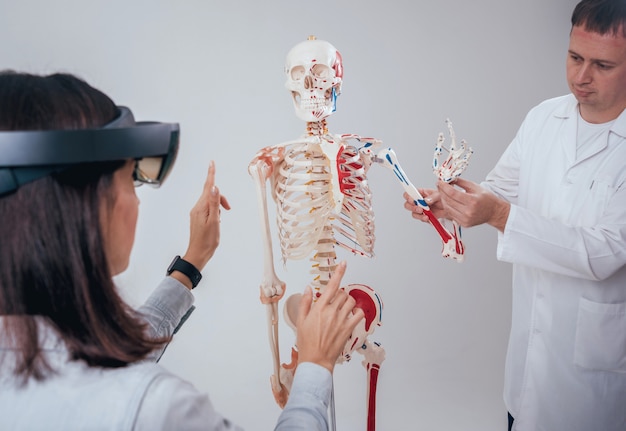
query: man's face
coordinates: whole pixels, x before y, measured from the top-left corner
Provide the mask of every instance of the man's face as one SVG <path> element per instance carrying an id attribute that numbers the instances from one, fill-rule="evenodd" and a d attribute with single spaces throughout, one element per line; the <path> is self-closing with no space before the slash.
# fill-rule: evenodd
<path id="1" fill-rule="evenodd" d="M 571 31 L 567 62 L 567 77 L 569 88 L 578 100 L 582 117 L 587 121 L 593 123 L 604 123 L 617 118 L 626 107 L 626 39 L 620 30 L 617 35 L 601 34 L 587 31 L 581 26 L 574 26 Z"/>

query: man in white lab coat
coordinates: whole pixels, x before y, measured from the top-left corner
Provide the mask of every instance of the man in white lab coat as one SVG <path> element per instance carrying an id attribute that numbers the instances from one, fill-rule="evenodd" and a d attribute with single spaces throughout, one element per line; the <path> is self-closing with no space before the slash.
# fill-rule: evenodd
<path id="1" fill-rule="evenodd" d="M 566 68 L 570 94 L 544 101 L 529 112 L 515 137 L 485 181 L 479 185 L 460 178 L 452 185 L 440 182 L 436 190 L 424 190 L 428 203 L 437 216 L 455 220 L 465 227 L 486 223 L 498 229 L 497 259 L 513 264 L 513 299 L 512 324 L 506 361 L 504 397 L 509 414 L 509 428 L 518 431 L 626 431 L 626 0 L 583 0 L 574 8 Z M 408 197 L 405 206 L 417 220 L 427 221 L 420 208 Z"/>

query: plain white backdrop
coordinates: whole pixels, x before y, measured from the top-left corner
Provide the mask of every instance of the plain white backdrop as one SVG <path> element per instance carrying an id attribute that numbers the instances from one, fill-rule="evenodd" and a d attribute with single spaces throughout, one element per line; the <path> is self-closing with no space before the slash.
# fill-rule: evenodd
<path id="1" fill-rule="evenodd" d="M 573 0 L 326 1 L 94 0 L 0 0 L 0 68 L 40 73 L 62 71 L 77 74 L 135 112 L 136 119 L 180 122 L 182 133 L 181 150 L 173 173 L 162 189 L 139 188 L 140 216 L 130 268 L 117 279 L 121 290 L 131 304 L 138 306 L 160 280 L 174 254 L 183 254 L 188 240 L 188 213 L 199 195 L 210 159 L 217 162 L 217 184 L 234 209 L 222 213 L 222 244 L 203 272 L 205 278 L 195 291 L 197 310 L 169 347 L 161 363 L 209 394 L 217 409 L 248 430 L 271 430 L 279 413 L 270 391 L 271 363 L 266 331 L 265 310 L 258 300 L 262 269 L 261 239 L 257 199 L 247 166 L 259 148 L 298 138 L 304 131 L 304 123 L 295 116 L 289 94 L 284 87 L 283 62 L 289 49 L 312 34 L 335 45 L 343 54 L 345 75 L 336 113 L 327 120 L 330 132 L 377 137 L 394 149 L 414 185 L 430 188 L 436 182 L 430 167 L 437 135 L 450 117 L 459 138 L 465 138 L 476 151 L 464 178 L 481 181 L 513 137 L 526 112 L 540 100 L 567 93 L 564 68 Z M 497 431 L 506 428 L 506 411 L 502 399 L 503 365 L 510 322 L 510 266 L 495 259 L 496 232 L 483 226 L 464 230 L 467 258 L 461 264 L 441 257 L 439 237 L 431 226 L 414 221 L 403 208 L 402 189 L 389 171 L 373 165 L 369 175 L 376 216 L 376 258 L 366 259 L 337 251 L 349 263 L 344 282 L 368 284 L 378 291 L 384 301 L 383 324 L 370 339 L 380 342 L 388 352 L 378 380 L 378 430 Z M 351 362 L 335 368 L 337 430 L 365 430 L 366 374 L 358 354 Z M 309 281 L 309 262 L 304 260 L 278 267 L 279 276 L 287 283 L 288 294 L 301 291 Z M 281 329 L 281 350 L 285 361 L 294 338 L 283 322 Z"/>

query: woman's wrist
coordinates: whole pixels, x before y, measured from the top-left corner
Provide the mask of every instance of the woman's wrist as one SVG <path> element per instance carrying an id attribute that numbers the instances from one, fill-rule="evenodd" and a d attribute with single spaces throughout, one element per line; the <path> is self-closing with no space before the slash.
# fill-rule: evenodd
<path id="1" fill-rule="evenodd" d="M 169 276 L 175 279 L 184 285 L 187 289 L 191 290 L 193 289 L 193 285 L 189 277 L 188 277 L 184 274 L 176 270 L 174 270 Z"/>

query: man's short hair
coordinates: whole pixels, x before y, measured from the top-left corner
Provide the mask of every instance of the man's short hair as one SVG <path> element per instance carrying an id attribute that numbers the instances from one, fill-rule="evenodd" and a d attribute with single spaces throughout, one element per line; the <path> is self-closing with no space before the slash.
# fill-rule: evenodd
<path id="1" fill-rule="evenodd" d="M 626 1 L 622 0 L 583 0 L 578 3 L 573 12 L 571 20 L 572 26 L 582 26 L 588 31 L 604 34 L 618 35 L 621 31 L 622 36 L 626 38 Z"/>

